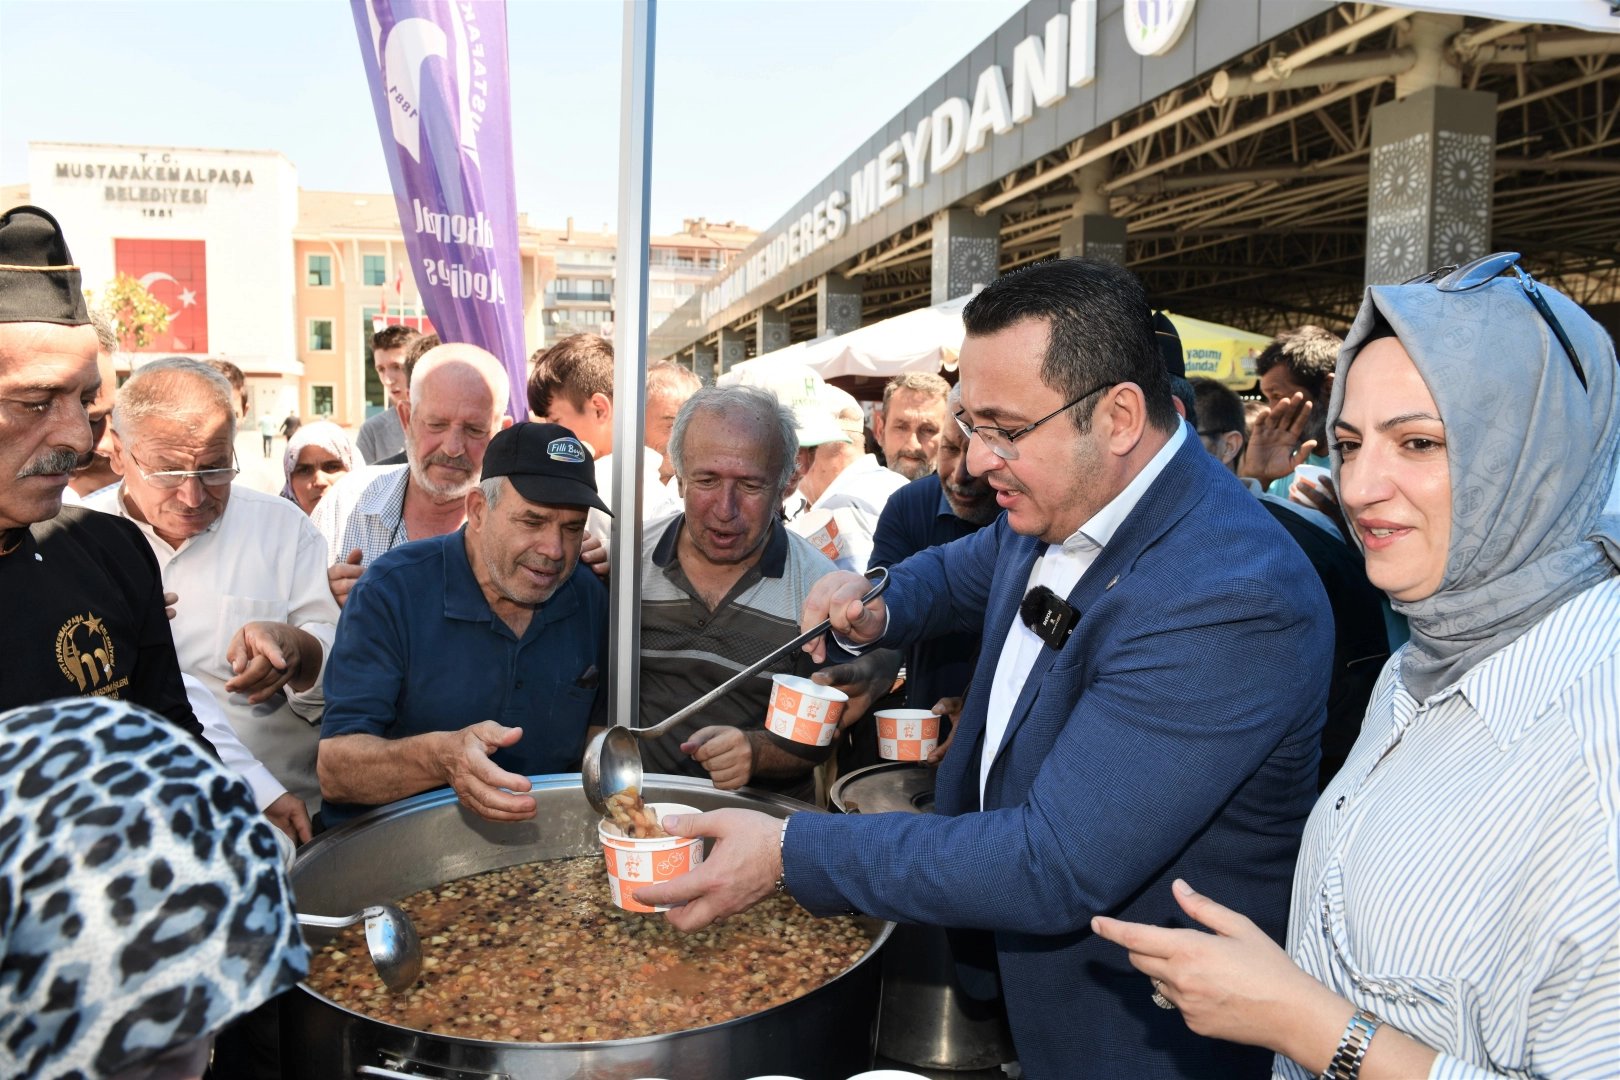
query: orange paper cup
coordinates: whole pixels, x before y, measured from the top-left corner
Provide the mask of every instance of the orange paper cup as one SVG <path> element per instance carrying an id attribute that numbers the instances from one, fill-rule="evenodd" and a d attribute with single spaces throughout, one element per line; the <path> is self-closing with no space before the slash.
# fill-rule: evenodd
<path id="1" fill-rule="evenodd" d="M 667 837 L 640 839 L 626 837 L 610 819 L 603 819 L 599 826 L 613 902 L 623 910 L 635 912 L 668 911 L 668 906 L 648 906 L 635 901 L 632 894 L 643 886 L 668 881 L 700 865 L 703 860 L 703 838 Z M 672 803 L 647 803 L 647 807 L 655 812 L 660 822 L 667 816 L 701 813 L 695 807 Z"/>
<path id="2" fill-rule="evenodd" d="M 940 717 L 930 711 L 917 709 L 895 709 L 877 711 L 878 737 L 880 757 L 887 760 L 922 761 L 934 750 L 938 742 Z"/>
<path id="3" fill-rule="evenodd" d="M 783 739 L 807 745 L 822 747 L 831 743 L 848 698 L 842 691 L 795 676 L 778 674 L 772 677 L 773 685 L 765 728 Z"/>

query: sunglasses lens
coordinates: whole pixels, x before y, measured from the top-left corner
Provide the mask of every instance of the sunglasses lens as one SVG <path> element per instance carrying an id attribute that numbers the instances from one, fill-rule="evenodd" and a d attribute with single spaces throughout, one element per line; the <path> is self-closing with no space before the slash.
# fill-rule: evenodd
<path id="1" fill-rule="evenodd" d="M 1497 277 L 1519 260 L 1519 252 L 1499 252 L 1481 258 L 1458 268 L 1436 282 L 1436 288 L 1443 292 L 1464 291 L 1478 287 Z"/>

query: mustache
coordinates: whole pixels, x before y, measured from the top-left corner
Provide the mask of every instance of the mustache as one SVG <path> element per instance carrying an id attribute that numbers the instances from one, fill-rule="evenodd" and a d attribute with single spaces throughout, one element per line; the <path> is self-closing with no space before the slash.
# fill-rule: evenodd
<path id="1" fill-rule="evenodd" d="M 474 470 L 474 466 L 468 457 L 464 455 L 451 456 L 440 452 L 437 452 L 428 456 L 422 463 L 424 468 L 435 465 L 447 467 L 470 472 Z"/>
<path id="2" fill-rule="evenodd" d="M 73 472 L 81 463 L 81 456 L 66 448 L 59 447 L 51 449 L 23 467 L 17 474 L 17 479 L 40 475 L 63 475 Z"/>

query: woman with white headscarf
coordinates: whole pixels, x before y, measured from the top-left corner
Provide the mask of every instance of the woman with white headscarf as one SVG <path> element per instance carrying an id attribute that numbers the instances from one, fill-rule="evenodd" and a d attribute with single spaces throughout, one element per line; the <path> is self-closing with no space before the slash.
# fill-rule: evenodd
<path id="1" fill-rule="evenodd" d="M 307 514 L 312 514 L 328 488 L 348 473 L 366 463 L 346 431 L 331 421 L 319 421 L 302 425 L 289 438 L 284 453 L 284 469 L 286 483 L 280 494 L 298 505 Z"/>
<path id="2" fill-rule="evenodd" d="M 1143 1007 L 1179 1008 L 1195 1032 L 1274 1050 L 1276 1078 L 1605 1077 L 1620 1075 L 1620 523 L 1611 494 L 1620 439 L 1620 396 L 1613 343 L 1572 301 L 1533 285 L 1505 252 L 1423 283 L 1370 288 L 1339 358 L 1329 413 L 1334 479 L 1371 579 L 1410 621 L 1412 640 L 1386 664 L 1355 748 L 1310 815 L 1296 870 L 1286 953 L 1244 917 L 1178 881 L 1173 889 L 1185 913 L 1215 933 L 1095 919 L 1096 932 L 1127 947 L 1144 980 Z"/>
<path id="3" fill-rule="evenodd" d="M 206 1069 L 215 1033 L 296 984 L 307 974 L 309 953 L 302 939 L 274 830 L 257 810 L 248 784 L 215 762 L 198 743 L 142 707 L 103 697 L 80 697 L 18 708 L 0 715 L 0 1076 L 124 1080 L 194 1080 Z"/>

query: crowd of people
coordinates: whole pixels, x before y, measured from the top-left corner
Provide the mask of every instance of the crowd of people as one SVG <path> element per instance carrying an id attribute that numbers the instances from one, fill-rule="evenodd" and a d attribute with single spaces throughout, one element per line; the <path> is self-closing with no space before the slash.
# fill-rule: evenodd
<path id="1" fill-rule="evenodd" d="M 443 787 L 491 822 L 532 817 L 529 776 L 574 771 L 606 716 L 613 453 L 642 454 L 640 725 L 652 726 L 824 618 L 835 631 L 642 749 L 647 768 L 824 804 L 835 777 L 878 761 L 875 711 L 903 705 L 940 714 L 935 815 L 764 815 L 735 809 L 665 822 L 673 833 L 715 838 L 701 868 L 638 894 L 691 931 L 784 888 L 809 909 L 947 926 L 963 993 L 1004 1002 L 1025 1077 L 1590 1077 L 1620 1072 L 1620 771 L 1620 508 L 1613 499 L 1620 398 L 1613 342 L 1579 307 L 1548 289 L 1545 315 L 1501 265 L 1369 292 L 1346 339 L 1311 325 L 1280 334 L 1258 359 L 1260 404 L 1184 372 L 1179 338 L 1126 270 L 1075 258 L 1042 263 L 989 285 L 967 305 L 958 379 L 911 371 L 865 403 L 801 365 L 756 360 L 709 384 L 667 361 L 647 370 L 645 446 L 615 447 L 613 345 L 577 334 L 534 354 L 523 401 L 490 352 L 395 326 L 375 334 L 372 355 L 390 405 L 351 434 L 326 420 L 288 430 L 279 497 L 237 483 L 236 433 L 249 414 L 243 373 L 227 362 L 161 357 L 116 383 L 114 327 L 86 307 L 65 239 L 48 212 L 25 206 L 0 217 L 0 587 L 6 599 L 0 725 L 0 1061 L 7 1076 L 274 1076 L 274 997 L 307 971 L 282 853 L 379 805 Z M 175 874 L 220 892 L 182 949 L 114 993 L 72 966 L 127 950 L 172 910 Z M 832 745 L 806 747 L 765 728 L 771 674 L 806 675 L 851 699 Z M 110 919 L 94 897 L 149 878 Z M 886 595 L 863 605 L 872 566 L 891 571 Z M 195 1016 L 164 1005 L 196 989 L 208 1006 Z"/>

